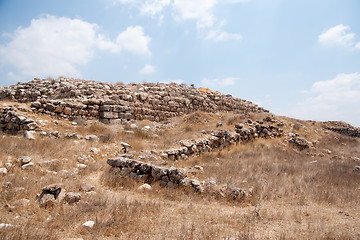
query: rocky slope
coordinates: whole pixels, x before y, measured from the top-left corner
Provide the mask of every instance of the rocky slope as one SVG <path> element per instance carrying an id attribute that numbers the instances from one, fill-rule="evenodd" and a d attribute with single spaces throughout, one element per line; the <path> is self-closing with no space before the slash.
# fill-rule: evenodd
<path id="1" fill-rule="evenodd" d="M 250 102 L 209 90 L 173 84 L 112 84 L 81 80 L 60 78 L 39 80 L 0 88 L 0 172 L 0 239 L 288 239 L 359 239 L 360 207 L 360 148 L 359 129 L 342 122 L 327 122 L 305 121 L 274 115 Z M 103 124 L 97 120 L 107 123 L 125 123 L 121 124 Z"/>

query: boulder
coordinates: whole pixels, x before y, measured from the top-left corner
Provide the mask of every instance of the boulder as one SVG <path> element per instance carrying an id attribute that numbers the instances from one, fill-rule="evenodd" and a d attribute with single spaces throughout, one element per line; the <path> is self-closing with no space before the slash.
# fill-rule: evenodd
<path id="1" fill-rule="evenodd" d="M 0 168 L 0 175 L 4 175 L 3 176 L 7 174 L 7 169 L 5 168 Z"/>
<path id="2" fill-rule="evenodd" d="M 94 135 L 87 135 L 86 137 L 85 135 L 85 140 L 92 141 L 97 141 L 99 139 L 98 136 Z"/>
<path id="3" fill-rule="evenodd" d="M 51 207 L 55 204 L 55 200 L 54 195 L 50 194 L 46 194 L 44 195 L 40 198 L 38 199 L 38 203 L 41 208 L 46 208 Z"/>
<path id="4" fill-rule="evenodd" d="M 93 221 L 88 221 L 84 223 L 81 225 L 88 228 L 92 228 L 95 224 L 95 222 Z"/>
<path id="5" fill-rule="evenodd" d="M 148 191 L 152 190 L 152 189 L 151 185 L 150 185 L 146 183 L 138 187 L 138 190 L 141 191 Z"/>
<path id="6" fill-rule="evenodd" d="M 35 131 L 25 131 L 24 134 L 24 138 L 26 139 L 33 140 L 37 139 L 35 137 Z"/>
<path id="7" fill-rule="evenodd" d="M 64 201 L 69 204 L 73 204 L 79 202 L 81 199 L 81 194 L 79 193 L 69 192 L 68 191 L 65 195 Z"/>
<path id="8" fill-rule="evenodd" d="M 185 178 L 187 177 L 187 170 L 183 168 L 179 168 L 171 167 L 168 170 L 168 174 L 171 182 L 175 183 L 179 183 L 181 181 Z"/>
<path id="9" fill-rule="evenodd" d="M 154 179 L 156 181 L 162 179 L 162 177 L 167 175 L 167 169 L 162 167 L 155 167 L 155 166 L 152 168 L 151 175 Z"/>
<path id="10" fill-rule="evenodd" d="M 123 157 L 118 157 L 120 158 L 109 158 L 107 161 L 108 164 L 113 167 L 118 167 L 122 168 L 126 166 L 131 160 L 131 159 Z"/>
<path id="11" fill-rule="evenodd" d="M 30 162 L 21 166 L 21 169 L 24 170 L 30 169 L 34 167 L 34 163 L 32 162 Z"/>
<path id="12" fill-rule="evenodd" d="M 121 144 L 121 151 L 123 151 L 125 153 L 129 152 L 130 150 L 131 152 L 132 146 L 127 143 L 123 142 L 119 143 Z"/>
<path id="13" fill-rule="evenodd" d="M 23 165 L 27 164 L 31 162 L 32 158 L 28 156 L 19 156 L 21 157 L 17 157 L 16 160 L 22 165 Z"/>
<path id="14" fill-rule="evenodd" d="M 57 199 L 62 189 L 62 185 L 60 184 L 50 184 L 52 185 L 48 185 L 42 188 L 42 193 L 40 194 L 44 195 L 48 195 L 49 194 L 54 196 L 54 199 Z"/>
<path id="15" fill-rule="evenodd" d="M 90 152 L 96 155 L 97 154 L 101 151 L 99 150 L 101 149 L 97 148 L 94 147 L 90 149 Z"/>

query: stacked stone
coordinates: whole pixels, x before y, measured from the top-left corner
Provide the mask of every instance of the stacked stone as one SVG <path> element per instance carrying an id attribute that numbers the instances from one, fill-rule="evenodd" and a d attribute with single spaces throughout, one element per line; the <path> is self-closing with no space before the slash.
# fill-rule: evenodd
<path id="1" fill-rule="evenodd" d="M 15 108 L 10 107 L 6 107 L 4 108 L 0 108 L 0 128 L 1 130 L 6 132 L 15 133 L 34 130 L 37 128 L 37 124 L 32 120 L 17 113 Z"/>
<path id="2" fill-rule="evenodd" d="M 259 121 L 253 122 L 249 119 L 248 121 L 241 124 L 237 124 L 235 125 L 235 129 L 236 133 L 240 134 L 243 138 L 242 140 L 249 140 L 253 137 L 272 138 L 274 138 L 282 135 L 283 134 L 283 130 L 277 126 L 276 126 L 270 123 L 277 123 L 277 121 L 271 122 L 270 118 L 266 118 L 262 121 Z"/>
<path id="3" fill-rule="evenodd" d="M 145 83 L 123 85 L 75 79 L 62 78 L 56 79 L 36 79 L 26 83 L 21 83 L 0 89 L 0 100 L 6 99 L 15 100 L 21 102 L 32 102 L 33 110 L 46 114 L 56 115 L 60 117 L 71 118 L 79 117 L 88 118 L 98 118 L 105 122 L 123 122 L 130 119 L 140 120 L 163 121 L 173 117 L 197 111 L 212 112 L 229 111 L 237 113 L 244 112 L 264 112 L 266 110 L 248 101 L 232 97 L 231 95 L 223 95 L 217 92 L 202 92 L 195 88 L 183 84 Z"/>
<path id="4" fill-rule="evenodd" d="M 343 122 L 331 121 L 329 122 L 325 122 L 324 124 L 324 128 L 341 134 L 353 137 L 360 137 L 360 128 L 357 128 Z"/>
<path id="5" fill-rule="evenodd" d="M 172 160 L 185 159 L 192 155 L 199 155 L 203 153 L 218 150 L 235 143 L 245 143 L 250 141 L 258 137 L 265 138 L 274 138 L 279 137 L 283 135 L 283 130 L 276 126 L 261 121 L 253 122 L 250 120 L 241 124 L 235 124 L 235 132 L 232 132 L 224 130 L 216 131 L 211 133 L 210 137 L 203 139 L 184 140 L 180 141 L 181 147 L 164 151 L 161 157 Z"/>
<path id="6" fill-rule="evenodd" d="M 185 168 L 165 167 L 161 167 L 135 160 L 122 157 L 118 158 L 111 158 L 106 161 L 113 169 L 119 169 L 122 176 L 128 177 L 149 183 L 159 182 L 160 186 L 174 188 L 185 187 L 190 188 L 199 193 L 205 193 L 214 194 L 218 196 L 230 198 L 233 200 L 243 200 L 248 194 L 243 190 L 235 186 L 228 185 L 218 186 L 214 180 L 205 181 L 201 181 L 194 179 L 187 178 L 187 171 Z"/>
<path id="7" fill-rule="evenodd" d="M 153 182 L 160 181 L 160 184 L 164 186 L 176 186 L 182 183 L 183 180 L 187 177 L 187 173 L 186 169 L 180 168 L 171 167 L 167 168 L 163 167 L 159 167 L 148 163 L 144 163 L 136 160 L 120 157 L 121 158 L 109 159 L 108 158 L 107 162 L 110 166 L 115 167 L 119 167 L 124 175 L 129 175 L 130 177 L 149 182 Z"/>

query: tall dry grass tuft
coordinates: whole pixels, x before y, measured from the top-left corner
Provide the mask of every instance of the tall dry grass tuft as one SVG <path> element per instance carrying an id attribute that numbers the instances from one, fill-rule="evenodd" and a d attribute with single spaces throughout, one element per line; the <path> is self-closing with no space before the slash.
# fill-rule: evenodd
<path id="1" fill-rule="evenodd" d="M 43 240 L 53 240 L 58 239 L 54 236 L 53 232 L 53 229 L 47 228 L 39 228 L 38 223 L 31 223 L 29 222 L 24 225 L 9 227 L 5 228 L 0 231 L 0 239 L 22 240 L 26 239 Z"/>

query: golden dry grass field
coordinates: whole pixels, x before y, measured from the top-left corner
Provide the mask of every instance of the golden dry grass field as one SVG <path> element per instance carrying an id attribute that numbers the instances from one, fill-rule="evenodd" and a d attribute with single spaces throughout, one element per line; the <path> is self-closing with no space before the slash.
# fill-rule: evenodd
<path id="1" fill-rule="evenodd" d="M 236 115 L 229 113 L 214 114 L 197 112 L 174 119 L 169 123 L 133 122 L 139 127 L 150 125 L 155 137 L 146 132 L 135 129 L 131 135 L 127 130 L 115 125 L 105 125 L 96 121 L 80 122 L 76 126 L 68 121 L 24 111 L 28 117 L 42 122 L 42 130 L 85 135 L 94 134 L 100 137 L 98 141 L 77 140 L 36 135 L 36 140 L 28 140 L 21 136 L 0 132 L 0 168 L 10 162 L 14 165 L 7 173 L 0 176 L 0 223 L 11 224 L 0 228 L 0 239 L 235 239 L 360 239 L 360 173 L 353 170 L 360 162 L 360 139 L 325 130 L 319 122 L 301 121 L 283 117 L 273 117 L 284 123 L 283 131 L 296 133 L 314 143 L 313 147 L 301 151 L 285 141 L 286 137 L 271 139 L 259 138 L 245 144 L 235 144 L 220 150 L 181 160 L 155 160 L 162 164 L 190 169 L 197 165 L 202 167 L 204 171 L 189 171 L 189 175 L 200 180 L 213 179 L 219 184 L 233 184 L 252 192 L 244 201 L 236 201 L 194 192 L 153 185 L 151 191 L 137 191 L 142 182 L 118 176 L 106 162 L 107 158 L 119 155 L 120 142 L 130 143 L 137 155 L 145 155 L 152 150 L 164 150 L 177 146 L 179 140 L 201 138 L 200 130 L 233 129 L 235 124 L 249 119 L 260 120 L 271 114 Z M 67 192 L 81 192 L 81 200 L 75 204 L 58 203 L 49 208 L 40 208 L 35 198 L 44 186 L 60 182 Z M 26 169 L 21 168 L 16 158 L 23 155 L 32 157 L 33 167 Z M 83 182 L 95 185 L 94 191 L 87 193 L 80 190 Z M 96 224 L 91 228 L 81 225 L 90 219 Z M 78 163 L 85 163 L 87 168 L 79 168 Z M 222 122 L 223 126 L 216 128 L 217 122 Z M 98 148 L 99 152 L 91 152 L 91 148 Z"/>

